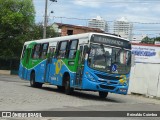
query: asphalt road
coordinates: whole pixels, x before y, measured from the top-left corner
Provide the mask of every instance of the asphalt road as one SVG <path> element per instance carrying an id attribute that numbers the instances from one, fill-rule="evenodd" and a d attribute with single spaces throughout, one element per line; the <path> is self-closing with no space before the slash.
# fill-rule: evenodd
<path id="1" fill-rule="evenodd" d="M 129 95 L 121 95 L 109 93 L 108 97 L 105 99 L 100 99 L 97 92 L 81 91 L 76 91 L 71 95 L 66 95 L 62 92 L 58 91 L 57 86 L 45 85 L 44 84 L 42 88 L 34 88 L 30 87 L 29 81 L 25 81 L 20 79 L 16 76 L 4 75 L 0 75 L 0 111 L 160 111 L 160 100 L 149 98 L 143 97 L 145 96 Z M 57 117 L 53 118 L 44 118 L 42 119 L 49 120 L 60 120 L 65 119 L 69 120 L 73 120 L 76 118 L 70 118 Z M 104 117 L 99 118 L 95 117 L 97 118 L 86 118 L 89 120 L 94 119 L 99 120 L 104 119 L 108 119 L 112 120 L 113 118 L 102 118 Z M 141 119 L 142 120 L 147 118 L 142 117 L 140 118 L 130 118 L 132 120 L 132 119 L 137 120 Z M 126 120 L 129 118 L 114 118 L 114 119 L 121 120 Z M 9 120 L 9 118 L 6 119 L 2 118 L 2 120 Z M 151 120 L 158 119 L 160 118 L 155 118 L 155 117 Z M 79 120 L 82 118 L 77 118 L 75 119 Z M 150 120 L 150 117 L 146 119 Z M 83 119 L 85 119 L 84 116 Z"/>

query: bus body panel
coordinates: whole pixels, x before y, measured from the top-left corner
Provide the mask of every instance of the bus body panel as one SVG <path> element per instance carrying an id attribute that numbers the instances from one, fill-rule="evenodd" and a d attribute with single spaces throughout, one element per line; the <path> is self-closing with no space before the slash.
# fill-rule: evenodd
<path id="1" fill-rule="evenodd" d="M 48 71 L 46 76 L 48 76 L 49 83 L 54 85 L 58 85 L 62 86 L 63 77 L 64 73 L 67 73 L 65 72 L 69 73 L 70 77 L 73 78 L 75 73 L 75 72 L 70 71 L 68 67 L 64 64 L 63 60 L 57 59 L 59 60 L 55 59 L 52 59 L 52 64 L 49 65 L 49 73 Z"/>

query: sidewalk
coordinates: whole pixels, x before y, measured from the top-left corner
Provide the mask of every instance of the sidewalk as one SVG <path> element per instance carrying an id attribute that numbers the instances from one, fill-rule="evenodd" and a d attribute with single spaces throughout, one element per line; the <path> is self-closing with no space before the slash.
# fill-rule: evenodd
<path id="1" fill-rule="evenodd" d="M 10 72 L 12 71 L 8 70 L 0 70 L 0 74 L 6 75 L 10 75 Z"/>

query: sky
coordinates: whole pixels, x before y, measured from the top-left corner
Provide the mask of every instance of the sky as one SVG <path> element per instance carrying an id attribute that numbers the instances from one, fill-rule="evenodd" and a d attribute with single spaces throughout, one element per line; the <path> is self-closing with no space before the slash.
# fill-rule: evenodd
<path id="1" fill-rule="evenodd" d="M 128 19 L 128 21 L 133 23 L 133 35 L 147 35 L 151 37 L 155 37 L 160 36 L 160 0 L 57 0 L 57 2 L 52 2 L 48 0 L 48 15 L 49 17 L 48 24 L 53 24 L 51 23 L 58 22 L 68 24 L 80 25 L 87 26 L 88 24 L 88 19 L 95 18 L 97 17 L 95 16 L 100 16 L 108 22 L 109 28 L 109 32 L 112 32 L 113 28 L 113 21 L 114 21 L 122 17 L 124 17 Z M 36 22 L 42 22 L 44 21 L 45 1 L 46 0 L 33 0 L 34 6 L 35 6 L 36 16 Z M 53 13 L 50 12 L 53 11 Z"/>

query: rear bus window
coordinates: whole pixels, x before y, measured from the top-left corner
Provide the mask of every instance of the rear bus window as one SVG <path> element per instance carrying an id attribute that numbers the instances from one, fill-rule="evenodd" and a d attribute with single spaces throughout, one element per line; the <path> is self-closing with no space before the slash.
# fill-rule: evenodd
<path id="1" fill-rule="evenodd" d="M 26 50 L 26 45 L 25 45 L 22 52 L 22 57 L 20 58 L 24 58 Z"/>

